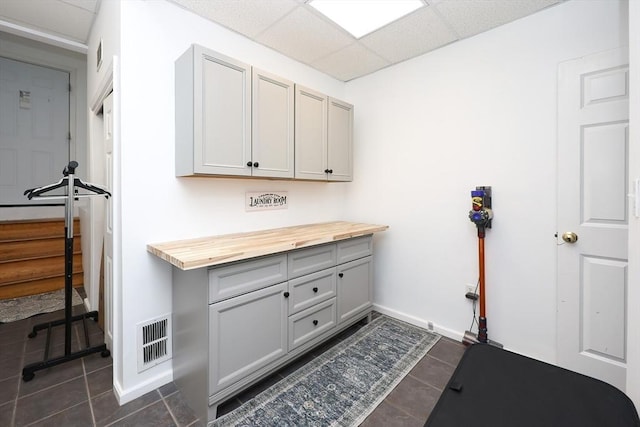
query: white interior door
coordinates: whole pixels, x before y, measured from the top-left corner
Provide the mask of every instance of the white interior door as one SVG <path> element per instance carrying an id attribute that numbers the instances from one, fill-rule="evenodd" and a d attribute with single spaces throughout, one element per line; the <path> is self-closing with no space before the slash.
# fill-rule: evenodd
<path id="1" fill-rule="evenodd" d="M 575 233 L 577 240 L 572 244 L 559 239 L 557 259 L 558 313 L 557 335 L 558 365 L 605 381 L 624 391 L 626 380 L 627 345 L 626 340 L 627 317 L 628 161 L 628 121 L 629 117 L 628 56 L 626 50 L 622 49 L 597 54 L 560 64 L 558 90 L 558 239 L 565 233 Z"/>
<path id="2" fill-rule="evenodd" d="M 31 204 L 23 194 L 25 190 L 59 181 L 62 170 L 69 162 L 69 73 L 49 68 L 0 57 L 0 204 Z"/>
<path id="3" fill-rule="evenodd" d="M 113 349 L 113 270 L 113 196 L 107 200 L 106 207 L 106 211 L 104 235 L 104 311 L 105 341 L 109 349 Z M 109 94 L 103 101 L 103 112 L 105 159 L 106 185 L 108 191 L 113 195 L 113 137 L 114 133 L 113 110 L 113 94 Z"/>

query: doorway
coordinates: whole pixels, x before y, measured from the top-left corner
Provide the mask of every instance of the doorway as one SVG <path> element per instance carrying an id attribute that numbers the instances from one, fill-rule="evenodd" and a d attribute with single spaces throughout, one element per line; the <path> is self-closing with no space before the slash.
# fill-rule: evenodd
<path id="1" fill-rule="evenodd" d="M 70 161 L 70 76 L 68 72 L 3 57 L 0 57 L 0 198 L 2 205 L 21 206 L 32 206 L 37 203 L 29 201 L 24 195 L 24 190 L 55 182 L 60 179 L 62 168 Z"/>

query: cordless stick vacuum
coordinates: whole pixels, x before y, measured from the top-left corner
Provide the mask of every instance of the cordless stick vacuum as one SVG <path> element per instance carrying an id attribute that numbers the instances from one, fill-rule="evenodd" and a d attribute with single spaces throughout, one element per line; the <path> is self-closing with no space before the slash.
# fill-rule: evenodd
<path id="1" fill-rule="evenodd" d="M 487 327 L 485 293 L 485 274 L 484 251 L 484 244 L 485 232 L 487 228 L 491 228 L 493 213 L 491 209 L 491 186 L 480 186 L 471 192 L 472 208 L 469 212 L 469 219 L 477 226 L 479 265 L 479 307 L 478 330 L 477 335 L 470 331 L 466 331 L 462 340 L 463 344 L 468 345 L 478 343 L 495 345 L 502 348 L 502 344 L 488 340 Z"/>

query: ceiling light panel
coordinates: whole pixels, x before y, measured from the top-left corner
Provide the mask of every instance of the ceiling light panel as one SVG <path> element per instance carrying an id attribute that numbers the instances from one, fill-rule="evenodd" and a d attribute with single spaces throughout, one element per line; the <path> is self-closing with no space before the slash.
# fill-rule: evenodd
<path id="1" fill-rule="evenodd" d="M 355 38 L 359 38 L 376 30 L 426 5 L 422 0 L 311 0 L 307 3 L 354 36 Z"/>

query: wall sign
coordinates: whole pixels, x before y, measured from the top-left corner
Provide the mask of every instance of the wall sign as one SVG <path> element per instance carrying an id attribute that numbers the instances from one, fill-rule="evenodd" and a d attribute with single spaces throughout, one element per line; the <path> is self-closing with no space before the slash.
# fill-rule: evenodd
<path id="1" fill-rule="evenodd" d="M 285 191 L 265 191 L 263 192 L 246 192 L 245 203 L 245 207 L 246 211 L 268 210 L 283 209 L 288 209 L 288 193 Z"/>

